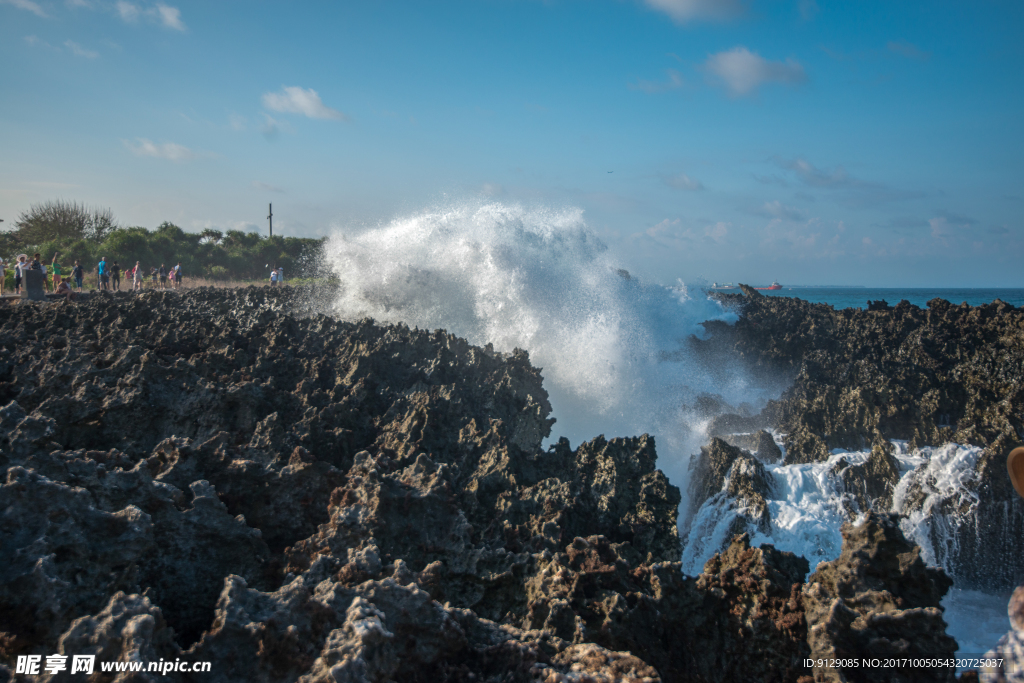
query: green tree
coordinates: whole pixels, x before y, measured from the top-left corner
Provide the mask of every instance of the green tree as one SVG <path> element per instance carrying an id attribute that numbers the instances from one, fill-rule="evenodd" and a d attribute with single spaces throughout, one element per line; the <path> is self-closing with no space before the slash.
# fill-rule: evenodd
<path id="1" fill-rule="evenodd" d="M 207 243 L 217 244 L 223 239 L 224 235 L 221 231 L 209 228 L 202 230 L 199 236 L 202 243 L 206 244 Z"/>
<path id="2" fill-rule="evenodd" d="M 41 245 L 47 242 L 61 242 L 65 244 L 85 239 L 100 242 L 117 227 L 116 222 L 110 209 L 90 209 L 84 205 L 62 200 L 53 200 L 33 205 L 27 211 L 21 213 L 16 221 L 14 233 L 22 247 Z"/>

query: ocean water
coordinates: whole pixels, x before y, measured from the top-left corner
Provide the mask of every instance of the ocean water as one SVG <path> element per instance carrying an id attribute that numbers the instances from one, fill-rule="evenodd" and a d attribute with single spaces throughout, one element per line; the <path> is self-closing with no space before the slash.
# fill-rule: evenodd
<path id="1" fill-rule="evenodd" d="M 429 208 L 370 228 L 338 230 L 326 243 L 327 261 L 342 283 L 342 294 L 330 304 L 334 314 L 345 319 L 371 318 L 429 329 L 444 329 L 479 345 L 493 344 L 497 351 L 527 350 L 534 365 L 541 368 L 556 420 L 549 442 L 565 435 L 573 446 L 601 434 L 609 438 L 650 433 L 656 438 L 660 467 L 683 493 L 682 511 L 687 509 L 690 458 L 705 443 L 711 416 L 696 409 L 696 398 L 711 395 L 729 409 L 757 410 L 785 389 L 782 379 L 758 384 L 733 364 L 712 365 L 691 355 L 685 340 L 704 334 L 700 322 L 712 319 L 734 322 L 735 314 L 708 298 L 701 283 L 688 283 L 685 272 L 673 286 L 648 283 L 629 276 L 606 246 L 587 227 L 580 210 L 469 202 Z M 776 490 L 769 505 L 773 522 L 770 534 L 753 534 L 755 543 L 769 542 L 807 557 L 813 567 L 840 554 L 840 524 L 858 517 L 833 472 L 841 458 L 851 465 L 868 458 L 866 453 L 835 453 L 827 463 L 769 466 Z M 976 452 L 951 444 L 945 447 L 911 452 L 898 445 L 904 483 L 928 475 L 931 488 L 924 509 L 909 516 L 903 530 L 923 547 L 927 561 L 942 562 L 927 544 L 931 525 L 945 523 L 927 514 L 936 500 L 960 492 Z M 984 653 L 1007 627 L 1005 596 L 954 590 L 945 601 L 950 632 L 961 641 L 961 653 Z M 921 306 L 934 297 L 977 304 L 999 299 L 1024 306 L 1024 290 L 792 289 L 764 293 L 774 296 L 795 296 L 840 307 L 865 307 L 868 299 L 907 300 Z M 727 542 L 726 531 L 739 511 L 723 492 L 708 501 L 680 531 L 687 541 L 682 558 L 687 573 L 699 573 L 704 562 Z M 903 504 L 898 490 L 894 509 Z"/>
<path id="2" fill-rule="evenodd" d="M 946 300 L 955 305 L 963 303 L 973 306 L 991 303 L 997 299 L 1017 307 L 1024 306 L 1024 288 L 944 288 L 871 288 L 849 287 L 784 287 L 780 290 L 761 292 L 769 296 L 785 296 L 799 298 L 810 302 L 830 304 L 836 309 L 851 308 L 859 308 L 866 309 L 868 301 L 886 300 L 892 307 L 904 300 L 924 309 L 928 301 L 938 298 Z"/>

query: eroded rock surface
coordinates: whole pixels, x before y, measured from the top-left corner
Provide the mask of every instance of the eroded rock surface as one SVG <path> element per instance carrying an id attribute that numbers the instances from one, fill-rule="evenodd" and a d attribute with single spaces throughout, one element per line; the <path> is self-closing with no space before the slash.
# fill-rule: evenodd
<path id="1" fill-rule="evenodd" d="M 502 355 L 447 334 L 297 313 L 306 294 L 289 288 L 244 290 L 102 295 L 78 304 L 21 305 L 0 310 L 0 603 L 0 660 L 11 666 L 18 655 L 95 654 L 100 662 L 211 661 L 210 681 L 795 681 L 810 674 L 801 665 L 808 646 L 802 579 L 807 562 L 739 537 L 695 579 L 681 574 L 676 526 L 679 493 L 656 467 L 655 443 L 647 436 L 540 447 L 552 424 L 546 391 L 524 351 Z M 755 503 L 767 481 L 761 460 L 721 442 L 714 447 L 728 453 L 733 493 Z M 196 680 L 173 670 L 165 675 L 119 673 L 117 680 Z M 888 544 L 872 555 L 868 564 L 893 562 Z"/>
<path id="2" fill-rule="evenodd" d="M 1005 473 L 1005 455 L 1024 438 L 1024 311 L 1000 301 L 975 307 L 933 299 L 924 310 L 903 300 L 895 306 L 873 301 L 866 310 L 834 308 L 789 297 L 725 295 L 718 297 L 743 312 L 735 326 L 719 322 L 706 323 L 710 338 L 693 343 L 698 352 L 720 358 L 733 353 L 760 377 L 793 377 L 792 386 L 756 416 L 725 414 L 714 420 L 718 435 L 769 426 L 783 433 L 787 464 L 825 461 L 834 449 L 871 451 L 870 462 L 849 468 L 842 476 L 846 491 L 853 496 L 860 511 L 891 509 L 893 490 L 900 474 L 892 456 L 891 440 L 906 441 L 908 449 L 957 443 L 985 449 L 963 480 L 967 493 L 929 502 L 931 515 L 946 519 L 939 527 L 950 530 L 946 538 L 932 538 L 940 563 L 955 570 L 958 586 L 1003 591 L 1024 582 L 1024 502 L 1013 490 Z M 918 506 L 927 496 L 913 490 L 907 499 Z"/>
<path id="3" fill-rule="evenodd" d="M 896 516 L 870 513 L 865 523 L 858 526 L 848 524 L 843 527 L 843 549 L 839 559 L 819 565 L 802 589 L 804 607 L 812 658 L 862 661 L 864 657 L 952 658 L 957 650 L 957 642 L 946 634 L 940 601 L 953 583 L 940 569 L 927 567 L 920 557 L 920 548 L 908 542 L 900 531 Z M 955 681 L 954 671 L 914 667 L 889 669 L 853 666 L 849 667 L 815 669 L 815 681 Z"/>

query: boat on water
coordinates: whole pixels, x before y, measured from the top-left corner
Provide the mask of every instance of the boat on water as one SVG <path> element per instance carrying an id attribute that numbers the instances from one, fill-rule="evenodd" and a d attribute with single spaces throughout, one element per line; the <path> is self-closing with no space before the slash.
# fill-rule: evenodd
<path id="1" fill-rule="evenodd" d="M 711 287 L 711 289 L 718 290 L 731 290 L 739 288 L 732 283 L 725 283 L 721 284 L 714 282 Z"/>
<path id="2" fill-rule="evenodd" d="M 753 289 L 760 290 L 778 290 L 782 289 L 782 285 L 776 281 L 773 281 L 770 286 L 764 287 L 756 287 Z"/>

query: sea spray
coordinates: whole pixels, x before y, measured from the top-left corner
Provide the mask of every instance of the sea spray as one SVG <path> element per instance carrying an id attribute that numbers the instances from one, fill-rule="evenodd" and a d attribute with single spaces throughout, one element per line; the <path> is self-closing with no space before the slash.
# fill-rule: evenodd
<path id="1" fill-rule="evenodd" d="M 443 328 L 478 345 L 493 344 L 496 350 L 527 349 L 533 363 L 542 369 L 557 421 L 551 437 L 567 436 L 574 445 L 603 433 L 608 438 L 649 433 L 656 436 L 660 466 L 685 495 L 689 457 L 702 442 L 704 421 L 691 419 L 684 407 L 700 394 L 714 394 L 728 403 L 757 403 L 764 392 L 753 386 L 739 367 L 713 368 L 699 362 L 685 347 L 690 335 L 703 336 L 702 322 L 713 319 L 733 321 L 737 317 L 701 293 L 693 294 L 681 283 L 673 288 L 646 283 L 628 274 L 587 226 L 579 209 L 528 208 L 497 203 L 465 203 L 417 213 L 375 228 L 335 234 L 326 245 L 326 259 L 341 281 L 342 292 L 334 303 L 334 314 L 347 319 L 366 317 L 430 329 Z"/>

